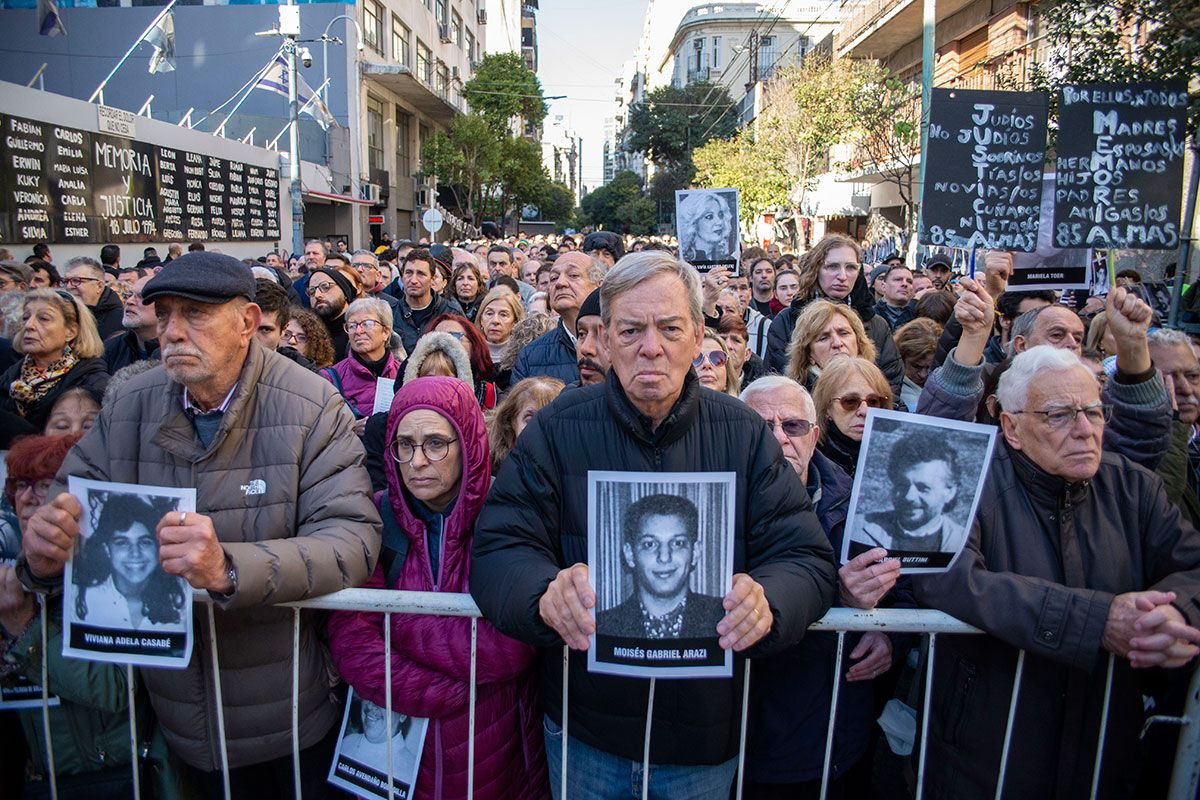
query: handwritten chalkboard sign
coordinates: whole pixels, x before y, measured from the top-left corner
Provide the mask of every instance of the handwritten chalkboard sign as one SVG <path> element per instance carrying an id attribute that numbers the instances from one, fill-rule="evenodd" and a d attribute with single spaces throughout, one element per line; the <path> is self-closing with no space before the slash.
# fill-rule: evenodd
<path id="1" fill-rule="evenodd" d="M 1187 87 L 1183 81 L 1167 84 L 1091 84 L 1065 87 L 1060 93 L 1054 240 L 1058 247 L 1130 248 L 1148 250 L 1176 249 L 1180 243 L 1180 214 L 1186 133 Z"/>
<path id="2" fill-rule="evenodd" d="M 4 156 L 0 164 L 0 241 L 28 243 L 115 243 L 161 241 L 268 241 L 280 237 L 278 175 L 276 170 L 119 137 L 0 114 L 0 134 L 4 143 Z"/>
<path id="3" fill-rule="evenodd" d="M 1033 252 L 1037 246 L 1043 169 L 1045 158 L 1048 99 L 1045 93 L 933 89 L 924 183 L 922 188 L 919 242 L 928 245 Z"/>

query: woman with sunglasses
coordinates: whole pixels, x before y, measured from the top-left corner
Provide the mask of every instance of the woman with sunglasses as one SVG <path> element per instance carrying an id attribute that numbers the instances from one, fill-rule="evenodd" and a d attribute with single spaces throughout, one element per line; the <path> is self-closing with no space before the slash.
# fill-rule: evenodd
<path id="1" fill-rule="evenodd" d="M 377 500 L 383 524 L 383 551 L 368 587 L 458 593 L 469 591 L 472 532 L 490 485 L 488 443 L 483 414 L 468 385 L 451 377 L 426 377 L 408 382 L 397 391 L 387 418 L 385 469 L 387 487 Z M 392 656 L 391 703 L 395 712 L 431 719 L 419 771 L 430 779 L 417 781 L 415 797 L 448 800 L 467 796 L 472 623 L 464 618 L 394 614 L 390 616 Z M 548 796 L 545 756 L 533 670 L 535 648 L 507 638 L 482 618 L 477 624 L 474 796 L 480 800 L 522 800 Z M 358 695 L 382 707 L 386 703 L 383 614 L 334 611 L 327 626 L 334 665 Z"/>
<path id="2" fill-rule="evenodd" d="M 101 397 L 109 377 L 103 358 L 103 345 L 91 313 L 79 300 L 62 290 L 39 289 L 25 293 L 21 316 L 21 328 L 13 343 L 14 349 L 24 357 L 0 376 L 0 408 L 16 413 L 37 430 L 43 430 L 54 406 L 62 395 L 75 388 L 85 389 L 94 397 Z"/>
<path id="3" fill-rule="evenodd" d="M 864 358 L 842 355 L 834 358 L 822 372 L 813 392 L 821 435 L 818 450 L 853 478 L 855 474 L 868 408 L 892 409 L 893 395 L 889 383 L 876 365 Z"/>
<path id="4" fill-rule="evenodd" d="M 856 241 L 841 234 L 829 234 L 821 239 L 805 256 L 800 268 L 799 288 L 790 304 L 775 317 L 768 332 L 767 365 L 772 371 L 786 373 L 789 359 L 789 347 L 799 316 L 812 301 L 820 299 L 847 306 L 856 313 L 875 349 L 874 360 L 886 377 L 894 396 L 899 396 L 904 376 L 904 366 L 893 340 L 890 327 L 874 310 L 874 299 L 862 271 L 860 250 Z"/>
<path id="5" fill-rule="evenodd" d="M 789 359 L 787 375 L 811 391 L 823 370 L 836 356 L 845 355 L 873 360 L 876 353 L 874 345 L 868 337 L 858 316 L 848 306 L 817 299 L 806 306 L 798 318 L 789 347 Z"/>
<path id="6" fill-rule="evenodd" d="M 719 335 L 710 329 L 706 329 L 699 353 L 692 362 L 702 386 L 726 394 L 737 395 L 739 386 L 738 379 L 734 376 L 726 345 Z"/>
<path id="7" fill-rule="evenodd" d="M 386 302 L 375 298 L 360 298 L 351 303 L 344 317 L 344 326 L 349 339 L 349 353 L 344 359 L 320 371 L 338 390 L 354 413 L 356 421 L 356 433 L 361 436 L 365 420 L 373 411 L 377 382 L 381 378 L 395 378 L 400 372 L 400 364 L 387 348 L 392 332 L 392 311 Z"/>

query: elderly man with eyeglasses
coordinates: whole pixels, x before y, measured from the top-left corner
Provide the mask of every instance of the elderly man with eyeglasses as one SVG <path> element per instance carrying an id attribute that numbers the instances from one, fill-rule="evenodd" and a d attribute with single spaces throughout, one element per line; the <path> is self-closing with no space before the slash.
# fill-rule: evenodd
<path id="1" fill-rule="evenodd" d="M 836 638 L 831 634 L 811 634 L 783 655 L 758 661 L 751 684 L 749 736 L 746 757 L 746 797 L 806 796 L 819 794 L 834 677 L 844 670 L 848 683 L 842 686 L 831 767 L 832 795 L 848 791 L 846 775 L 860 764 L 870 769 L 864 757 L 869 748 L 874 714 L 872 680 L 885 674 L 893 664 L 893 642 L 882 632 L 870 632 L 848 640 L 846 664 L 840 669 L 834 669 Z M 834 552 L 840 554 L 852 482 L 849 475 L 815 448 L 820 435 L 814 401 L 801 384 L 785 376 L 767 376 L 754 381 L 741 393 L 741 399 L 764 419 L 783 451 L 784 456 L 805 485 Z M 838 579 L 839 598 L 835 605 L 866 609 L 878 606 L 911 607 L 911 584 L 906 578 L 898 585 L 900 562 L 883 560 L 888 552 L 876 547 L 839 568 Z"/>
<path id="2" fill-rule="evenodd" d="M 1152 315 L 1150 307 L 1124 288 L 1116 287 L 1108 294 L 1106 306 L 1108 323 L 1116 341 L 1116 369 L 1101 391 L 1105 403 L 1112 406 L 1111 424 L 1104 427 L 1104 446 L 1154 471 L 1166 453 L 1171 440 L 1171 405 L 1164 382 L 1150 355 L 1147 333 Z M 955 307 L 955 317 L 962 325 L 963 335 L 942 366 L 929 375 L 918 401 L 917 412 L 953 419 L 997 423 L 1003 403 L 997 403 L 999 394 L 989 390 L 1011 365 L 1013 358 L 994 368 L 983 361 L 995 317 L 994 301 L 981 282 L 963 277 L 961 295 Z M 1043 345 L 1080 355 L 1084 328 L 1075 313 L 1062 306 L 1045 306 L 1023 314 L 1012 327 L 1014 355 Z"/>
<path id="3" fill-rule="evenodd" d="M 96 322 L 98 332 L 102 341 L 123 330 L 124 307 L 120 296 L 105 284 L 105 271 L 101 264 L 90 257 L 80 256 L 68 261 L 61 281 L 63 288 L 81 300 L 88 308 Z"/>
<path id="4" fill-rule="evenodd" d="M 925 787 L 930 796 L 964 798 L 999 797 L 996 786 L 1019 651 L 1026 652 L 1009 753 L 1004 795 L 1015 797 L 1081 797 L 1090 794 L 1109 671 L 1107 655 L 1115 656 L 1108 723 L 1099 768 L 1099 797 L 1138 797 L 1139 734 L 1143 722 L 1146 667 L 1184 667 L 1200 649 L 1200 535 L 1167 498 L 1161 479 L 1103 445 L 1111 411 L 1091 370 L 1069 349 L 1041 345 L 1019 354 L 998 382 L 1001 435 L 965 549 L 947 574 L 913 577 L 918 600 L 984 630 L 988 636 L 956 636 L 939 640 L 935 658 Z"/>

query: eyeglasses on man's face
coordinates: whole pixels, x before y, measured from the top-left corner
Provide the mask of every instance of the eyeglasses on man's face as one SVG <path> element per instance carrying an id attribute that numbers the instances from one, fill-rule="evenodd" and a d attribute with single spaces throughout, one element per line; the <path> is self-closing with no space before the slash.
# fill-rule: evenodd
<path id="1" fill-rule="evenodd" d="M 62 284 L 68 287 L 75 288 L 79 288 L 83 283 L 90 282 L 101 282 L 101 280 L 91 277 L 66 277 L 62 279 Z"/>

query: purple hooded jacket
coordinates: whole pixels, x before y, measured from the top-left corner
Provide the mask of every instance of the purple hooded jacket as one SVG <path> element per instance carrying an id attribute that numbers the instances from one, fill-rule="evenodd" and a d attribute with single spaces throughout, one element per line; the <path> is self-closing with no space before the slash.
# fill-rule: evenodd
<path id="1" fill-rule="evenodd" d="M 321 370 L 320 374 L 336 386 L 346 401 L 356 411 L 356 419 L 373 414 L 377 378 L 349 351 L 345 358 L 331 366 Z M 389 352 L 383 371 L 379 377 L 391 379 L 397 377 L 400 372 L 400 364 Z"/>
<path id="2" fill-rule="evenodd" d="M 386 442 L 393 442 L 400 419 L 414 409 L 432 409 L 450 421 L 459 443 L 463 467 L 459 497 L 444 522 L 438 576 L 433 575 L 425 524 L 410 508 L 404 496 L 397 464 L 391 456 L 384 459 L 388 491 L 376 496 L 386 527 L 399 527 L 408 542 L 408 553 L 390 589 L 467 592 L 473 528 L 491 482 L 484 416 L 469 385 L 456 378 L 425 377 L 405 384 L 396 394 L 388 416 Z M 437 800 L 466 797 L 471 626 L 468 618 L 392 614 L 392 706 L 395 711 L 431 719 L 416 783 L 415 798 Z M 477 631 L 477 679 L 474 796 L 480 800 L 524 800 L 549 796 L 540 712 L 532 671 L 535 649 L 499 633 L 491 624 L 480 618 Z M 383 614 L 333 612 L 328 623 L 330 650 L 339 673 L 360 695 L 381 706 L 385 705 Z M 384 588 L 386 582 L 382 560 L 366 587 Z"/>

